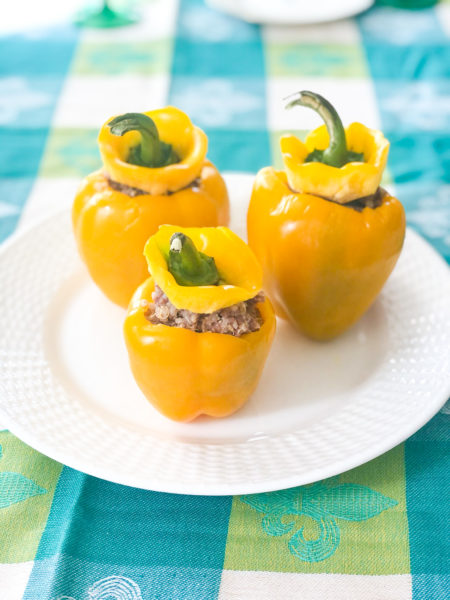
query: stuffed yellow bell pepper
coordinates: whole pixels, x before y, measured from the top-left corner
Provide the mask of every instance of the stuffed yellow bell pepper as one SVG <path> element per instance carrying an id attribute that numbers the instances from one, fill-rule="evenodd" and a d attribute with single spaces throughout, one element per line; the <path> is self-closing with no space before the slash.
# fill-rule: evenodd
<path id="1" fill-rule="evenodd" d="M 262 270 L 253 253 L 243 241 L 226 227 L 210 228 L 183 228 L 165 225 L 146 243 L 145 254 L 151 276 L 135 291 L 124 325 L 124 334 L 132 372 L 144 395 L 163 415 L 178 421 L 189 421 L 202 414 L 218 417 L 224 417 L 234 412 L 244 404 L 256 387 L 271 345 L 275 329 L 275 315 L 269 300 L 261 293 L 262 281 Z"/>
<path id="2" fill-rule="evenodd" d="M 206 159 L 207 137 L 203 131 L 193 125 L 187 115 L 172 106 L 144 113 L 128 113 L 109 120 L 102 127 L 99 136 L 99 146 L 104 168 L 86 177 L 80 186 L 73 205 L 72 217 L 75 236 L 80 254 L 93 280 L 109 299 L 126 308 L 135 289 L 148 275 L 143 250 L 146 241 L 163 223 L 172 223 L 184 226 L 213 226 L 229 224 L 229 203 L 225 183 L 216 168 Z"/>
<path id="3" fill-rule="evenodd" d="M 274 304 L 276 312 L 311 338 L 325 340 L 339 335 L 359 319 L 371 305 L 394 267 L 401 251 L 405 232 L 405 216 L 402 204 L 379 186 L 387 158 L 389 145 L 381 133 L 354 122 L 345 130 L 334 108 L 321 96 L 307 91 L 298 93 L 287 108 L 299 105 L 312 108 L 324 119 L 325 125 L 310 133 L 304 144 L 293 135 L 281 137 L 281 148 L 285 171 L 279 172 L 270 167 L 262 169 L 256 176 L 247 217 L 249 244 L 262 264 L 264 272 L 264 286 Z"/>

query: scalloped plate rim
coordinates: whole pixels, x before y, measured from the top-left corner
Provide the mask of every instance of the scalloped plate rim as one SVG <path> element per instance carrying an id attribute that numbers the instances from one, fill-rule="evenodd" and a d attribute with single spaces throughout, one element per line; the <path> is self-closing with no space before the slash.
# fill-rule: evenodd
<path id="1" fill-rule="evenodd" d="M 116 483 L 155 491 L 197 495 L 210 495 L 247 494 L 271 491 L 305 484 L 336 475 L 360 465 L 379 456 L 401 443 L 430 420 L 446 402 L 450 394 L 450 382 L 443 379 L 440 394 L 435 395 L 427 404 L 424 410 L 418 414 L 418 418 L 402 429 L 397 431 L 397 435 L 381 439 L 379 444 L 370 446 L 363 452 L 323 467 L 311 469 L 305 473 L 294 473 L 290 476 L 264 482 L 242 481 L 238 485 L 226 483 L 210 485 L 199 482 L 191 487 L 177 481 L 168 482 L 144 481 L 130 473 L 117 473 L 103 466 L 99 469 L 73 454 L 56 448 L 23 425 L 10 417 L 4 408 L 0 397 L 0 416 L 4 425 L 15 435 L 40 452 L 70 467 Z M 0 246 L 0 256 L 33 230 L 41 227 L 46 223 L 67 213 L 67 209 L 57 211 L 19 230 Z M 450 281 L 450 271 L 447 264 L 440 254 L 419 234 L 408 228 L 408 235 L 419 241 L 423 248 L 427 248 L 431 253 L 432 261 L 438 261 L 440 268 L 445 267 L 449 275 L 448 282 L 444 281 L 443 286 Z"/>

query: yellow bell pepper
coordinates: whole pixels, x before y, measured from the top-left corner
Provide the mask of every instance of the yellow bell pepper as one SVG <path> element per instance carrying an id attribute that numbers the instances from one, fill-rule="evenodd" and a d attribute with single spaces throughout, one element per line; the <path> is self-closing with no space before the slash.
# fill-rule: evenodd
<path id="1" fill-rule="evenodd" d="M 275 330 L 275 314 L 268 298 L 257 304 L 262 320 L 261 329 L 237 337 L 228 334 L 197 331 L 150 322 L 146 315 L 156 284 L 176 307 L 200 313 L 211 313 L 256 296 L 262 286 L 262 270 L 248 246 L 237 236 L 225 227 L 211 228 L 182 228 L 163 225 L 146 245 L 145 252 L 151 276 L 136 291 L 132 299 L 124 325 L 124 334 L 132 372 L 144 395 L 163 415 L 178 421 L 189 421 L 202 414 L 217 417 L 224 417 L 238 410 L 255 390 L 271 345 Z M 198 258 L 206 268 L 200 271 L 196 261 L 191 271 L 192 281 L 185 279 L 181 282 L 171 258 L 173 239 L 180 235 L 192 242 Z M 180 271 L 189 275 L 184 264 Z M 216 281 L 215 286 L 207 281 Z"/>
<path id="2" fill-rule="evenodd" d="M 282 138 L 281 143 L 285 172 L 268 167 L 257 173 L 247 216 L 248 240 L 264 270 L 264 287 L 272 300 L 278 315 L 289 320 L 301 331 L 313 339 L 322 340 L 333 338 L 346 330 L 364 314 L 376 298 L 394 267 L 401 251 L 405 232 L 405 213 L 400 202 L 379 187 L 388 152 L 388 143 L 380 132 L 370 130 L 355 122 L 345 131 L 336 112 L 324 98 L 310 92 L 302 92 L 289 106 L 299 104 L 316 109 L 326 122 L 326 128 L 322 127 L 310 134 L 305 145 L 291 136 Z"/>
<path id="3" fill-rule="evenodd" d="M 123 307 L 127 306 L 135 289 L 148 275 L 143 249 L 145 242 L 163 223 L 173 223 L 183 226 L 213 226 L 229 224 L 229 202 L 225 183 L 216 168 L 206 159 L 207 139 L 203 131 L 192 124 L 187 115 L 172 106 L 140 114 L 131 113 L 108 120 L 100 130 L 99 145 L 104 168 L 86 177 L 79 188 L 72 209 L 73 228 L 79 251 L 93 280 L 109 299 Z"/>
<path id="4" fill-rule="evenodd" d="M 325 150 L 329 144 L 329 136 L 325 124 L 318 128 L 309 134 L 304 143 L 295 136 L 291 135 L 283 135 L 279 141 L 288 183 L 291 189 L 329 199 L 342 204 L 374 194 L 378 189 L 387 160 L 389 144 L 380 131 L 372 130 L 362 124 L 354 122 L 345 131 L 348 146 L 356 152 L 363 154 L 365 162 L 350 162 L 345 164 L 340 168 L 319 162 L 305 162 L 306 157 L 316 149 Z"/>

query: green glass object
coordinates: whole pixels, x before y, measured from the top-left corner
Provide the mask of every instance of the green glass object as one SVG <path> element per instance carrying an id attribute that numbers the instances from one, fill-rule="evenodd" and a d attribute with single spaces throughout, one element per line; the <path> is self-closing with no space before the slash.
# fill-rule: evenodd
<path id="1" fill-rule="evenodd" d="M 377 0 L 376 3 L 378 5 L 395 7 L 396 8 L 411 10 L 417 10 L 426 8 L 431 7 L 437 4 L 439 0 Z"/>
<path id="2" fill-rule="evenodd" d="M 101 28 L 111 28 L 124 26 L 134 24 L 140 19 L 134 14 L 128 12 L 116 10 L 111 8 L 107 0 L 104 0 L 100 8 L 87 8 L 78 15 L 75 20 L 75 24 L 82 27 Z"/>

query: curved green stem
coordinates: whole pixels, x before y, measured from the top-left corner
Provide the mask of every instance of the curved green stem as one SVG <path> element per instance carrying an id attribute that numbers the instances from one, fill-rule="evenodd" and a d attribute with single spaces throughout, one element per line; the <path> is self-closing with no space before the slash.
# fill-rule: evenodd
<path id="1" fill-rule="evenodd" d="M 286 106 L 286 108 L 291 108 L 295 106 L 304 106 L 312 109 L 319 114 L 325 123 L 329 136 L 329 144 L 328 148 L 321 150 L 316 149 L 307 156 L 304 162 L 319 162 L 336 167 L 340 167 L 349 162 L 357 161 L 362 162 L 364 159 L 363 154 L 353 152 L 348 150 L 347 145 L 345 131 L 341 120 L 336 110 L 325 98 L 320 95 L 310 91 L 303 91 L 296 93 L 294 98 Z"/>
<path id="2" fill-rule="evenodd" d="M 137 145 L 132 147 L 127 158 L 127 163 L 153 168 L 166 166 L 181 161 L 174 151 L 171 145 L 160 140 L 158 131 L 155 124 L 151 118 L 142 113 L 126 113 L 115 118 L 108 123 L 110 130 L 113 135 L 121 136 L 130 131 L 139 131 L 141 138 L 141 142 Z"/>
<path id="3" fill-rule="evenodd" d="M 177 232 L 171 236 L 168 264 L 169 270 L 179 285 L 186 286 L 197 286 L 216 285 L 219 283 L 220 277 L 213 257 L 210 257 L 203 253 L 198 251 L 190 238 L 184 234 Z"/>

